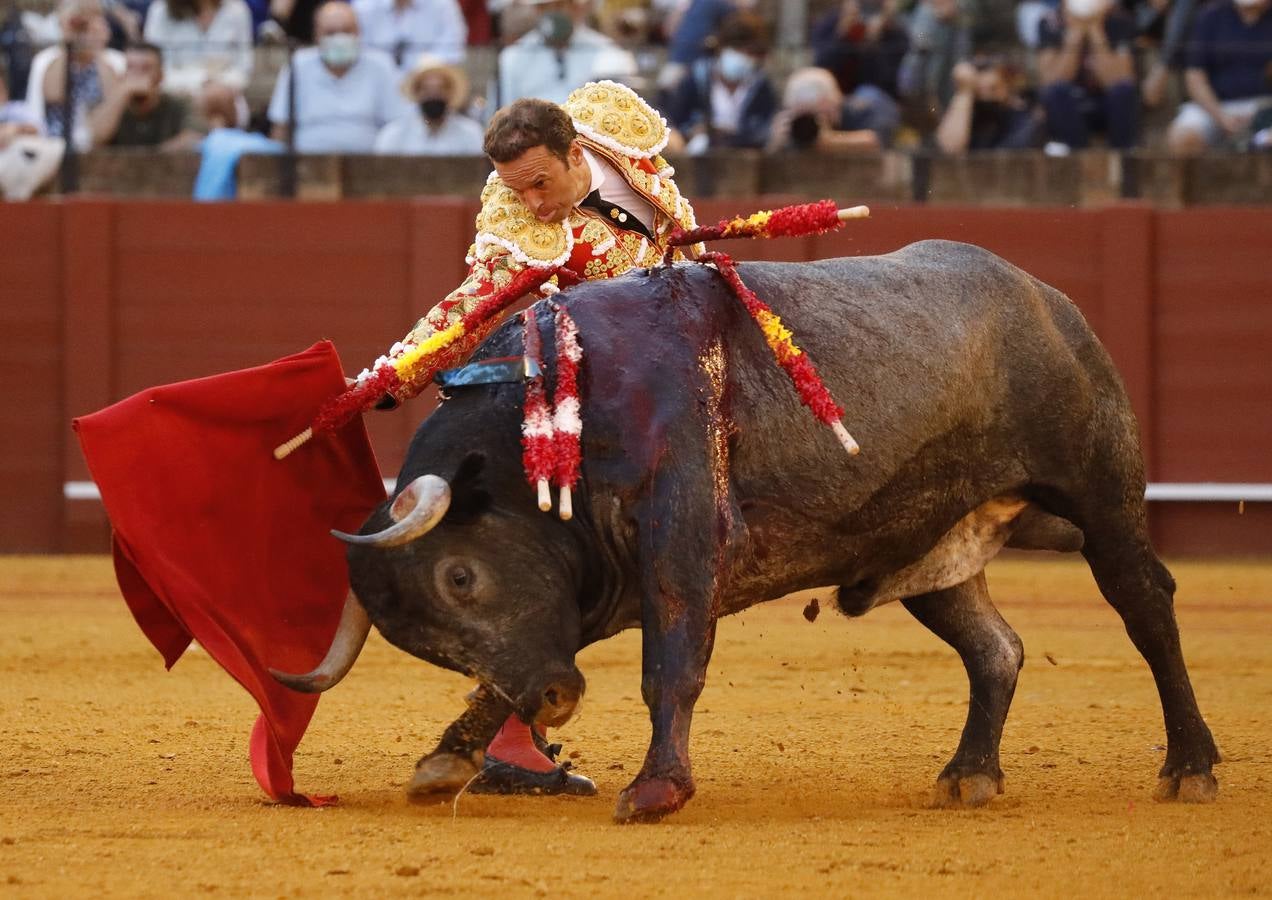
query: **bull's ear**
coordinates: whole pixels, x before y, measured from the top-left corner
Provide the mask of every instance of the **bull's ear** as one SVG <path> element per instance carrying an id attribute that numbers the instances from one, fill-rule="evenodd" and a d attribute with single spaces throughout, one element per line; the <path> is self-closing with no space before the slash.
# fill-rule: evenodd
<path id="1" fill-rule="evenodd" d="M 471 452 L 464 457 L 450 481 L 452 500 L 447 515 L 448 520 L 457 522 L 470 521 L 485 512 L 492 505 L 492 499 L 489 493 L 484 489 L 482 476 L 486 461 L 485 453 Z"/>

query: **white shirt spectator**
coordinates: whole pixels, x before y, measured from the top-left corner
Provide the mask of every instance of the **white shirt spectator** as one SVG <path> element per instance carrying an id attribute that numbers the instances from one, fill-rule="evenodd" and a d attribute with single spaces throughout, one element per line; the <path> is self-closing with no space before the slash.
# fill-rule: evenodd
<path id="1" fill-rule="evenodd" d="M 479 123 L 461 114 L 449 112 L 438 127 L 431 129 L 418 111 L 387 123 L 375 139 L 374 152 L 378 154 L 397 155 L 471 156 L 482 155 L 484 131 Z"/>
<path id="2" fill-rule="evenodd" d="M 364 44 L 389 53 L 404 74 L 421 54 L 428 53 L 446 62 L 459 63 L 466 53 L 467 25 L 457 0 L 406 0 L 400 5 L 394 0 L 354 0 L 353 5 Z"/>
<path id="3" fill-rule="evenodd" d="M 43 91 L 44 79 L 50 65 L 65 65 L 61 45 L 54 45 L 41 50 L 33 59 L 29 72 L 26 101 L 28 111 L 43 125 L 46 120 L 46 108 Z M 86 152 L 92 148 L 92 138 L 87 116 L 88 110 L 80 106 L 74 111 L 73 130 L 73 143 L 79 151 Z M 101 51 L 106 63 L 121 77 L 126 69 L 126 59 L 124 53 L 108 48 Z"/>
<path id="4" fill-rule="evenodd" d="M 546 45 L 542 33 L 535 28 L 501 51 L 498 58 L 499 73 L 497 105 L 505 105 L 523 97 L 539 98 L 560 104 L 565 102 L 571 92 L 589 81 L 611 78 L 617 80 L 636 74 L 637 68 L 633 56 L 606 36 L 586 26 L 577 25 L 572 33 L 568 47 L 557 49 Z"/>
<path id="5" fill-rule="evenodd" d="M 244 0 L 223 0 L 205 31 L 194 17 L 178 20 L 171 18 L 166 0 L 153 0 L 148 9 L 144 31 L 145 40 L 162 48 L 164 56 L 163 90 L 186 95 L 198 95 L 206 81 L 214 80 L 240 92 L 247 86 L 253 67 L 253 34 L 251 11 Z"/>
<path id="6" fill-rule="evenodd" d="M 298 50 L 293 57 L 296 73 L 296 108 L 295 147 L 300 153 L 368 153 L 372 151 L 378 133 L 385 124 L 404 115 L 409 108 L 397 90 L 399 77 L 388 54 L 363 46 L 356 62 L 341 77 L 336 77 L 321 60 L 316 46 Z M 268 118 L 274 125 L 288 124 L 289 70 L 285 67 L 279 74 L 268 110 Z"/>

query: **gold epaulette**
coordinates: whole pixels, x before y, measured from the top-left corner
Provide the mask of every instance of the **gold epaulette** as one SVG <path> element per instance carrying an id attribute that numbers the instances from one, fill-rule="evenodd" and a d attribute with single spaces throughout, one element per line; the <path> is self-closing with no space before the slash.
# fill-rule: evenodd
<path id="1" fill-rule="evenodd" d="M 573 120 L 575 128 L 579 133 L 616 152 L 626 156 L 644 159 L 652 158 L 663 150 L 669 138 L 669 128 L 664 118 L 632 89 L 616 82 L 606 80 L 588 83 L 570 93 L 563 107 Z"/>

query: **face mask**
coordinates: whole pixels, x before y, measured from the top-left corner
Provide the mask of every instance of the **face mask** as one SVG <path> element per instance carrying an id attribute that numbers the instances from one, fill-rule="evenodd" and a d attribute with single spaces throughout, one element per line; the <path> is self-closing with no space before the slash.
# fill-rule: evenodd
<path id="1" fill-rule="evenodd" d="M 732 48 L 726 48 L 720 53 L 718 61 L 718 70 L 722 78 L 729 82 L 739 83 L 747 79 L 755 71 L 756 65 L 755 61 L 748 55 Z"/>
<path id="2" fill-rule="evenodd" d="M 351 66 L 357 61 L 359 54 L 359 40 L 356 35 L 345 33 L 336 33 L 323 36 L 319 43 L 319 51 L 320 57 L 325 64 L 334 68 L 346 68 Z"/>
<path id="3" fill-rule="evenodd" d="M 446 113 L 448 106 L 446 99 L 436 98 L 428 98 L 420 101 L 419 106 L 423 115 L 427 120 L 434 121 L 442 119 Z"/>
<path id="4" fill-rule="evenodd" d="M 1248 8 L 1257 6 L 1261 4 L 1264 0 L 1235 0 L 1236 4 L 1239 6 Z"/>
<path id="5" fill-rule="evenodd" d="M 563 47 L 568 45 L 574 29 L 574 23 L 571 17 L 563 12 L 555 11 L 546 14 L 539 20 L 538 29 L 547 44 L 554 47 Z"/>
<path id="6" fill-rule="evenodd" d="M 1103 6 L 1103 0 L 1065 0 L 1065 9 L 1073 16 L 1079 18 L 1089 18 L 1095 15 Z"/>

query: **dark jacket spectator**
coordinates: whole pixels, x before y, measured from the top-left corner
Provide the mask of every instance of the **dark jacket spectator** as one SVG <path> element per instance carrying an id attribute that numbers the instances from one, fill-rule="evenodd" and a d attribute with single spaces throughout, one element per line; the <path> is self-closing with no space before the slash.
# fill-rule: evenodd
<path id="1" fill-rule="evenodd" d="M 778 109 L 777 92 L 762 67 L 768 47 L 766 22 L 753 14 L 739 13 L 724 22 L 719 36 L 720 50 L 716 57 L 698 60 L 673 92 L 663 111 L 691 152 L 700 152 L 708 147 L 763 148 L 769 140 L 771 122 Z"/>
<path id="2" fill-rule="evenodd" d="M 964 62 L 955 66 L 952 76 L 955 84 L 955 92 L 936 131 L 936 142 L 941 151 L 947 154 L 959 154 L 969 151 L 1006 149 L 1019 150 L 1039 146 L 1042 129 L 1038 116 L 1013 86 L 1013 73 L 1003 62 L 995 60 L 978 60 L 974 63 Z"/>
<path id="3" fill-rule="evenodd" d="M 909 45 L 905 29 L 895 14 L 895 0 L 844 0 L 840 7 L 827 13 L 814 24 L 811 36 L 814 64 L 833 72 L 844 95 L 851 96 L 858 86 L 865 84 L 876 86 L 894 97 L 898 96 L 898 72 Z"/>
<path id="4" fill-rule="evenodd" d="M 1268 81 L 1272 58 L 1272 0 L 1215 0 L 1198 13 L 1187 48 L 1185 77 L 1190 101 L 1183 104 L 1170 129 L 1168 140 L 1173 152 L 1185 155 L 1196 154 L 1208 147 L 1239 140 L 1261 107 L 1272 102 L 1272 88 Z"/>
<path id="5" fill-rule="evenodd" d="M 694 63 L 710 54 L 715 36 L 726 19 L 736 11 L 735 4 L 730 0 L 690 0 L 685 10 L 670 23 L 670 32 L 668 36 L 668 63 L 680 65 L 682 72 Z"/>
<path id="6" fill-rule="evenodd" d="M 1041 98 L 1046 115 L 1048 140 L 1066 148 L 1086 148 L 1092 133 L 1103 133 L 1111 147 L 1122 149 L 1133 147 L 1138 135 L 1139 99 L 1132 54 L 1136 28 L 1130 17 L 1110 0 L 1064 0 L 1063 6 L 1041 20 L 1039 30 L 1038 69 L 1043 88 Z"/>

